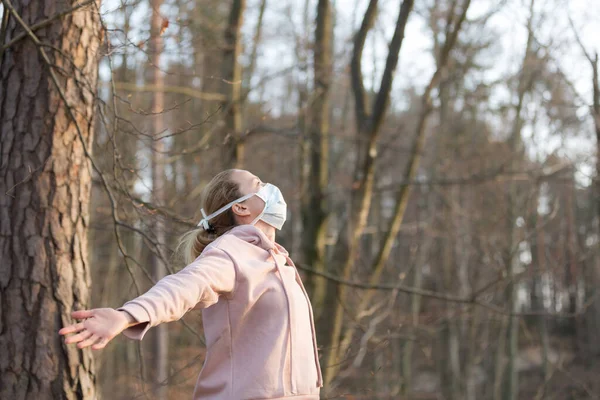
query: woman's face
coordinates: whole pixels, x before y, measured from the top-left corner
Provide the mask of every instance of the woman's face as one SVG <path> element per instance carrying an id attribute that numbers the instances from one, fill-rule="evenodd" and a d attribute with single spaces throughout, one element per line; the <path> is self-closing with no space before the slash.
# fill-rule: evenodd
<path id="1" fill-rule="evenodd" d="M 251 196 L 250 198 L 240 203 L 236 203 L 232 207 L 233 212 L 235 213 L 240 224 L 249 224 L 263 211 L 265 204 L 261 198 L 257 196 Z M 234 170 L 230 178 L 239 185 L 239 191 L 242 196 L 252 193 L 256 193 L 264 184 L 258 177 L 246 170 Z"/>

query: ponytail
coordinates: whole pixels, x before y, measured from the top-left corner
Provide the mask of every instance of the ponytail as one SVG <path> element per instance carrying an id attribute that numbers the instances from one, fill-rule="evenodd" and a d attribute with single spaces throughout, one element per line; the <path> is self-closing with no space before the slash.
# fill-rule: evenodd
<path id="1" fill-rule="evenodd" d="M 183 234 L 180 238 L 176 250 L 187 266 L 196 259 L 208 245 L 235 226 L 236 222 L 233 212 L 230 209 L 215 217 L 209 222 L 212 228 L 210 232 L 201 227 L 196 228 Z M 239 190 L 239 185 L 230 178 L 234 170 L 230 169 L 221 172 L 214 177 L 206 186 L 203 190 L 201 198 L 201 206 L 208 214 L 212 213 L 227 204 L 241 197 Z"/>

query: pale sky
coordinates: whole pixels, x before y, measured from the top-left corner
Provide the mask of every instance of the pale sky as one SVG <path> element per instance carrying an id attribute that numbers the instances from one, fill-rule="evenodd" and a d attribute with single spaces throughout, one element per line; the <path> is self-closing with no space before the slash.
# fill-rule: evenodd
<path id="1" fill-rule="evenodd" d="M 574 40 L 573 32 L 567 16 L 571 15 L 588 52 L 600 51 L 600 8 L 597 0 L 536 0 L 537 25 L 536 30 L 538 40 L 552 48 L 552 53 L 559 66 L 573 84 L 579 94 L 587 103 L 591 104 L 591 67 Z M 467 17 L 471 19 L 480 16 L 499 3 L 505 3 L 480 33 L 497 39 L 492 50 L 487 52 L 484 64 L 490 66 L 479 79 L 490 81 L 516 73 L 521 64 L 527 35 L 526 28 L 530 0 L 473 0 Z M 295 65 L 294 46 L 294 34 L 302 33 L 304 0 L 294 0 L 287 2 L 267 0 L 263 41 L 259 50 L 258 68 L 261 73 L 268 75 Z M 401 109 L 406 106 L 402 98 L 403 89 L 413 85 L 421 89 L 433 74 L 433 62 L 430 51 L 432 40 L 423 19 L 417 12 L 413 12 L 407 26 L 392 96 L 392 107 Z M 590 127 L 576 137 L 561 138 L 544 131 L 543 126 L 536 128 L 534 141 L 529 139 L 531 156 L 543 158 L 554 150 L 579 162 L 578 182 L 589 185 L 592 170 L 594 139 L 588 107 L 583 106 L 578 109 L 578 116 L 587 118 Z M 384 68 L 388 40 L 390 40 L 401 0 L 381 0 L 379 17 L 373 34 L 368 38 L 364 54 L 363 69 L 367 87 Z M 337 70 L 347 67 L 351 36 L 358 26 L 369 0 L 332 0 L 337 10 L 335 40 Z M 274 113 L 280 110 L 294 112 L 297 103 L 289 99 L 285 89 L 286 77 L 270 80 L 263 98 L 272 104 Z M 134 32 L 131 39 L 134 43 L 146 37 L 149 26 L 149 8 L 144 5 L 137 8 L 132 18 L 131 25 L 140 27 L 140 31 Z M 243 28 L 244 40 L 248 43 L 251 39 L 257 17 L 260 0 L 249 0 Z M 105 19 L 109 25 L 116 14 L 110 11 L 118 8 L 119 0 L 104 0 Z M 181 53 L 167 42 L 167 58 L 187 58 L 188 53 Z M 309 7 L 310 39 L 314 33 L 314 17 L 316 4 L 313 0 Z M 495 97 L 499 103 L 506 100 L 501 87 Z M 177 30 L 177 21 L 170 20 L 170 32 Z M 524 131 L 525 140 L 534 130 L 526 127 Z M 168 3 L 161 10 L 168 16 Z M 108 78 L 107 71 L 102 71 L 104 79 Z"/>

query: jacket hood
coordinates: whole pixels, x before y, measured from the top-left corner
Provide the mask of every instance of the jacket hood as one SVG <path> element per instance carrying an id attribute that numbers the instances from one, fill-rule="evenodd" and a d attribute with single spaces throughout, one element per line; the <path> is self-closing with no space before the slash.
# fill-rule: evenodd
<path id="1" fill-rule="evenodd" d="M 244 241 L 257 246 L 267 251 L 276 250 L 287 257 L 289 255 L 285 248 L 277 243 L 270 240 L 262 230 L 253 225 L 246 224 L 244 225 L 237 225 L 230 230 L 224 235 L 232 235 Z"/>

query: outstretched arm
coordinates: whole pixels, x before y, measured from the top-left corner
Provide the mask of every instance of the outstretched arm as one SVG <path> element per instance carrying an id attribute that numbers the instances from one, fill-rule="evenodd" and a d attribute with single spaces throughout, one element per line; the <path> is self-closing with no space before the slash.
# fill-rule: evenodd
<path id="1" fill-rule="evenodd" d="M 130 338 L 140 340 L 150 328 L 164 322 L 178 320 L 188 311 L 193 308 L 205 308 L 217 302 L 220 295 L 232 295 L 235 284 L 235 268 L 232 260 L 224 251 L 217 248 L 208 248 L 193 262 L 177 273 L 165 277 L 144 294 L 126 303 L 116 310 L 108 308 L 76 311 L 72 314 L 74 318 L 89 318 L 82 322 L 62 329 L 59 334 L 78 333 L 66 339 L 66 343 L 77 343 L 80 348 L 92 345 L 92 349 L 101 349 L 114 337 L 121 333 Z"/>
<path id="2" fill-rule="evenodd" d="M 66 335 L 74 333 L 76 334 L 65 338 L 65 343 L 77 343 L 78 348 L 83 348 L 91 345 L 93 350 L 98 350 L 104 348 L 108 342 L 124 330 L 130 327 L 134 326 L 138 323 L 131 315 L 124 311 L 118 311 L 111 308 L 98 308 L 100 309 L 81 310 L 72 312 L 71 316 L 76 319 L 83 319 L 84 321 L 62 328 L 59 332 L 60 335 Z"/>

